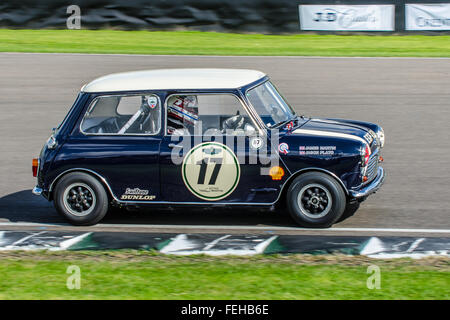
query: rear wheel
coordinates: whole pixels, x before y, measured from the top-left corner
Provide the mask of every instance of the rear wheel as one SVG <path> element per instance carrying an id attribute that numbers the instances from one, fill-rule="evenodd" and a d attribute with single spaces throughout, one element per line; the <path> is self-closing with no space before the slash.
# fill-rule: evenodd
<path id="1" fill-rule="evenodd" d="M 88 174 L 80 172 L 66 174 L 57 184 L 54 193 L 54 204 L 57 212 L 71 223 L 75 225 L 92 225 L 97 223 L 104 217 L 108 210 L 108 196 L 102 184 L 95 178 Z"/>
<path id="2" fill-rule="evenodd" d="M 340 218 L 345 209 L 346 203 L 346 197 L 343 189 L 337 181 L 329 175 L 319 172 L 308 172 L 298 177 L 293 181 L 288 190 L 286 199 L 288 209 L 293 219 L 300 225 L 306 227 L 324 228 L 329 227 Z"/>

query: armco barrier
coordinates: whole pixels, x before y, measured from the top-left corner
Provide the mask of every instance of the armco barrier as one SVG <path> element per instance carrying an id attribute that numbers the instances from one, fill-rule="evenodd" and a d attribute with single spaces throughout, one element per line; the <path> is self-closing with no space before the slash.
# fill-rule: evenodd
<path id="1" fill-rule="evenodd" d="M 39 1 L 23 0 L 1 0 L 0 5 L 0 28 L 20 28 L 35 29 L 46 28 L 65 29 L 68 16 L 67 8 L 72 5 L 78 5 L 81 10 L 81 29 L 113 28 L 131 30 L 194 30 L 228 32 L 285 33 L 300 33 L 298 8 L 298 4 L 395 4 L 395 32 L 404 32 L 405 26 L 405 3 L 450 3 L 450 0 L 380 0 L 347 0 L 343 1 L 333 0 L 250 0 L 246 1 L 236 0 L 225 1 L 221 0 L 43 0 Z"/>
<path id="2" fill-rule="evenodd" d="M 299 31 L 297 2 L 290 0 L 252 0 L 248 1 L 232 0 L 225 1 L 221 0 L 91 0 L 55 0 L 31 1 L 1 0 L 0 5 L 0 27 L 29 28 L 55 28 L 62 29 L 66 28 L 67 7 L 71 5 L 79 5 L 81 12 L 83 29 L 108 28 L 162 30 L 186 29 L 208 31 L 236 31 L 278 33 L 283 32 L 295 32 Z"/>

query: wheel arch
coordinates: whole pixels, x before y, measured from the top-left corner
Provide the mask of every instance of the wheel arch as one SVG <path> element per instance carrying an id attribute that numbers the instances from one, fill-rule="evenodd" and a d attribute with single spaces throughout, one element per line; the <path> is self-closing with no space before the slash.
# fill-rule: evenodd
<path id="1" fill-rule="evenodd" d="M 327 174 L 339 183 L 343 189 L 346 196 L 348 198 L 350 194 L 347 188 L 341 179 L 336 175 L 330 171 L 329 171 L 325 169 L 314 167 L 309 167 L 311 168 L 307 168 L 301 169 L 295 172 L 286 180 L 281 189 L 281 191 L 278 198 L 275 203 L 282 203 L 285 198 L 290 185 L 294 180 L 294 179 L 303 174 L 310 172 L 319 172 Z"/>
<path id="2" fill-rule="evenodd" d="M 74 168 L 63 171 L 62 173 L 61 173 L 54 179 L 50 185 L 49 190 L 49 201 L 53 200 L 53 194 L 54 188 L 61 179 L 65 176 L 70 173 L 78 172 L 85 173 L 95 178 L 104 186 L 107 193 L 111 200 L 117 200 L 117 199 L 111 189 L 107 181 L 103 176 L 96 172 L 92 170 L 84 168 Z"/>

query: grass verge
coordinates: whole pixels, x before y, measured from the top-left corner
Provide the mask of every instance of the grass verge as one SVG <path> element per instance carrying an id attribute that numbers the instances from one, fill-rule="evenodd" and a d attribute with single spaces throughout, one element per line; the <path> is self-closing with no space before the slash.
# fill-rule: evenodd
<path id="1" fill-rule="evenodd" d="M 433 36 L 411 35 L 404 36 L 388 35 L 368 35 L 283 35 L 238 34 L 224 33 L 176 31 L 178 32 L 123 31 L 113 30 L 20 30 L 0 29 L 0 52 L 39 52 L 70 53 L 103 53 L 185 55 L 254 55 L 263 56 L 267 55 L 282 56 L 355 56 L 370 57 L 374 56 L 387 57 L 450 57 L 450 36 Z"/>
<path id="2" fill-rule="evenodd" d="M 407 259 L 391 260 L 375 260 L 363 257 L 291 255 L 282 256 L 224 257 L 192 256 L 188 257 L 168 256 L 146 251 L 96 251 L 92 252 L 4 252 L 0 253 L 0 299 L 450 299 L 450 260 L 445 258 L 424 259 L 415 261 Z M 66 286 L 67 276 L 66 269 L 71 265 L 78 265 L 81 270 L 81 290 L 69 290 Z M 366 285 L 368 277 L 367 266 L 376 264 L 381 269 L 381 289 L 369 290 Z"/>

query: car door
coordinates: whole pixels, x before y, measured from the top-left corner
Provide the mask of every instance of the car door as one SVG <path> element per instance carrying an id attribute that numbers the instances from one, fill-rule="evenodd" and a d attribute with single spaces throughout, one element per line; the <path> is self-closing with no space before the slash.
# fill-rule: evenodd
<path id="1" fill-rule="evenodd" d="M 278 155 L 273 153 L 270 143 L 261 133 L 254 120 L 246 111 L 246 107 L 236 95 L 230 93 L 214 94 L 201 93 L 191 94 L 183 94 L 170 95 L 166 101 L 167 126 L 161 143 L 160 154 L 161 186 L 161 199 L 172 202 L 181 203 L 223 203 L 262 204 L 273 203 L 278 197 L 284 178 L 277 176 L 275 180 L 269 173 L 270 169 L 273 165 L 273 159 L 277 159 Z M 182 101 L 190 101 L 187 105 Z M 170 111 L 174 105 L 174 112 Z"/>
<path id="2" fill-rule="evenodd" d="M 160 98 L 154 94 L 123 95 L 122 94 L 100 96 L 93 99 L 72 135 L 68 138 L 56 160 L 59 164 L 62 170 L 71 169 L 84 169 L 102 177 L 106 181 L 115 198 L 121 201 L 138 202 L 156 201 L 160 198 L 159 173 L 159 151 L 162 133 L 161 126 L 161 105 Z"/>

